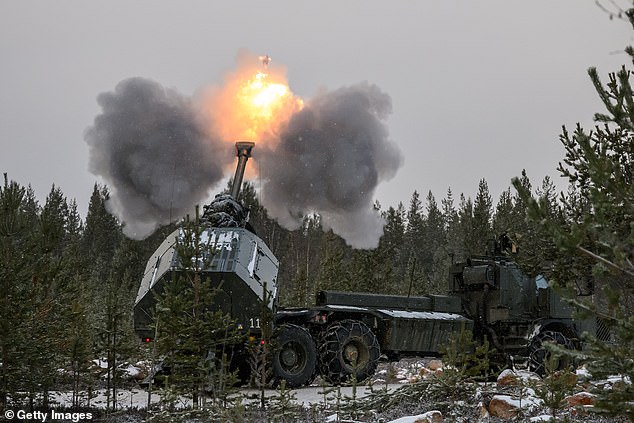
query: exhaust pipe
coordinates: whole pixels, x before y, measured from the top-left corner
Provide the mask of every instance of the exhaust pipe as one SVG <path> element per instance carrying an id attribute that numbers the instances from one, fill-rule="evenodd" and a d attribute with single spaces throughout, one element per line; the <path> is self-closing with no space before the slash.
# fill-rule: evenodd
<path id="1" fill-rule="evenodd" d="M 251 151 L 256 143 L 248 141 L 239 141 L 235 143 L 237 152 L 238 162 L 233 180 L 233 184 L 231 190 L 231 195 L 236 202 L 240 191 L 244 174 L 246 168 L 246 164 L 248 160 L 251 156 Z"/>

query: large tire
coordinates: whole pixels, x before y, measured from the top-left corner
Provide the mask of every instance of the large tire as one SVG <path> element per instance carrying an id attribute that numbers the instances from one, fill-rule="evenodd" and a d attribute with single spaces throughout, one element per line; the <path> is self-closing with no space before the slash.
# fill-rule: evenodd
<path id="1" fill-rule="evenodd" d="M 311 382 L 315 374 L 317 358 L 317 351 L 315 343 L 312 337 L 308 331 L 300 326 L 289 324 L 281 326 L 279 332 L 274 341 L 274 350 L 272 356 L 273 383 L 276 385 L 282 380 L 286 380 L 286 386 L 293 388 L 302 386 Z"/>
<path id="2" fill-rule="evenodd" d="M 367 325 L 359 321 L 351 320 L 345 320 L 330 325 L 323 334 L 320 344 L 320 371 L 323 378 L 333 384 L 339 384 L 347 382 L 353 377 L 360 382 L 373 375 L 377 367 L 380 354 L 380 347 L 376 337 Z"/>
<path id="3" fill-rule="evenodd" d="M 550 352 L 546 347 L 547 343 L 557 344 L 564 348 L 571 350 L 575 349 L 574 343 L 561 332 L 546 330 L 533 337 L 528 347 L 528 361 L 530 370 L 542 376 L 546 375 L 546 364 L 550 357 Z M 559 357 L 554 370 L 562 370 L 569 366 L 571 362 L 567 357 Z"/>

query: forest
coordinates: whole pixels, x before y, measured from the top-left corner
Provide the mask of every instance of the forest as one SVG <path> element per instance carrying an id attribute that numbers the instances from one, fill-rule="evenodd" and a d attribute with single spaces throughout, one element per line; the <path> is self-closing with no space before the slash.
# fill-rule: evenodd
<path id="1" fill-rule="evenodd" d="M 117 361 L 141 355 L 141 344 L 132 327 L 132 308 L 148 257 L 179 222 L 163 227 L 143 241 L 130 240 L 123 235 L 121 224 L 107 211 L 108 187 L 95 184 L 85 219 L 78 214 L 76 201 L 66 198 L 61 188 L 53 185 L 44 203 L 40 205 L 32 188 L 22 186 L 6 176 L 0 192 L 0 216 L 2 247 L 0 322 L 2 358 L 0 391 L 4 400 L 25 394 L 31 402 L 62 383 L 70 383 L 78 389 L 87 387 L 96 376 L 90 368 L 93 359 L 102 358 L 109 364 L 104 371 L 106 378 L 117 378 Z M 536 234 L 537 228 L 527 222 L 525 201 L 508 188 L 494 206 L 486 181 L 482 178 L 474 200 L 461 194 L 456 202 L 451 191 L 438 203 L 430 191 L 423 200 L 417 191 L 413 193 L 407 204 L 384 209 L 376 202 L 375 207 L 385 220 L 384 234 L 375 250 L 353 250 L 335 233 L 321 229 L 319 214 L 305 216 L 301 230 L 288 231 L 267 216 L 267 211 L 260 205 L 253 183 L 245 182 L 239 198 L 251 211 L 251 223 L 280 260 L 279 290 L 281 306 L 313 306 L 315 293 L 323 289 L 411 295 L 446 292 L 449 264 L 475 254 L 486 254 L 487 241 L 504 232 L 522 242 L 519 257 L 541 260 L 531 252 L 546 251 Z M 551 181 L 546 177 L 535 193 L 555 207 L 556 191 Z M 528 178 L 524 173 L 519 182 L 526 190 L 533 191 Z M 65 370 L 61 379 L 59 369 Z"/>

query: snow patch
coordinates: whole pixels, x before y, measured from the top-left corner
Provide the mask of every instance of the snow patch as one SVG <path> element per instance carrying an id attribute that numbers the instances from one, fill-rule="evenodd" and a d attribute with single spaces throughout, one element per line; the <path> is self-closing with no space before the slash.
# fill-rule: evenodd
<path id="1" fill-rule="evenodd" d="M 464 316 L 458 314 L 439 312 L 423 312 L 417 311 L 395 310 L 391 310 L 379 309 L 378 311 L 392 317 L 411 319 L 441 320 L 467 320 Z"/>
<path id="2" fill-rule="evenodd" d="M 545 414 L 541 415 L 530 418 L 530 422 L 549 422 L 555 420 L 553 416 Z"/>
<path id="3" fill-rule="evenodd" d="M 389 423 L 417 423 L 426 422 L 424 423 L 441 422 L 442 420 L 442 416 L 441 411 L 433 410 L 420 415 L 412 416 L 407 416 L 388 422 Z"/>

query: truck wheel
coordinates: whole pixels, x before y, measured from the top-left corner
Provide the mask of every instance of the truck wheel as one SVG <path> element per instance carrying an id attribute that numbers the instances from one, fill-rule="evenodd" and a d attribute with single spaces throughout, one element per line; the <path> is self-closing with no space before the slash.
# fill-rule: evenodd
<path id="1" fill-rule="evenodd" d="M 333 384 L 339 384 L 347 381 L 354 376 L 358 383 L 373 375 L 376 369 L 380 355 L 380 347 L 376 337 L 367 325 L 359 321 L 351 320 L 346 320 L 334 323 L 327 328 L 321 340 L 320 347 L 320 370 L 323 378 Z"/>
<path id="2" fill-rule="evenodd" d="M 546 330 L 533 337 L 528 347 L 528 353 L 529 369 L 543 377 L 546 372 L 546 363 L 550 357 L 550 353 L 546 347 L 546 344 L 551 343 L 557 344 L 567 349 L 571 350 L 575 349 L 574 343 L 562 333 L 557 331 L 552 331 Z M 561 370 L 567 367 L 571 364 L 570 360 L 565 357 L 559 357 L 555 370 Z"/>
<path id="3" fill-rule="evenodd" d="M 272 364 L 274 381 L 274 385 L 278 383 L 282 380 L 286 380 L 286 386 L 293 388 L 302 386 L 311 382 L 315 373 L 317 357 L 317 351 L 315 343 L 310 334 L 307 330 L 299 326 L 290 324 L 286 324 L 280 327 L 279 333 L 275 339 L 276 347 L 273 353 Z"/>

